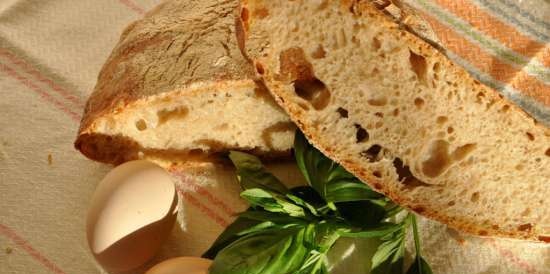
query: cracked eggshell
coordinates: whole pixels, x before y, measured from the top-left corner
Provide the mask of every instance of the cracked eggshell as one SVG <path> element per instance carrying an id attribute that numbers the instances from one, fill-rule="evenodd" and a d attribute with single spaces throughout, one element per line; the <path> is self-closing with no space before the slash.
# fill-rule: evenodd
<path id="1" fill-rule="evenodd" d="M 98 185 L 91 201 L 87 219 L 87 238 L 89 246 L 96 260 L 108 271 L 126 271 L 142 265 L 154 256 L 162 244 L 168 237 L 176 220 L 177 206 L 177 196 L 175 186 L 171 175 L 162 168 L 157 165 L 147 161 L 140 160 L 125 163 L 111 170 Z"/>
<path id="2" fill-rule="evenodd" d="M 156 265 L 144 274 L 208 274 L 208 270 L 212 263 L 212 261 L 210 260 L 198 257 L 179 257 L 171 259 L 162 262 Z"/>

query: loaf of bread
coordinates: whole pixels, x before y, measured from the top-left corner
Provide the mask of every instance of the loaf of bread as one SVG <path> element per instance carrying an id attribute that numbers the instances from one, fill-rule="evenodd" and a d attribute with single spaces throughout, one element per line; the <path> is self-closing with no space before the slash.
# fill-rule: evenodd
<path id="1" fill-rule="evenodd" d="M 454 228 L 474 234 L 550 241 L 550 131 L 495 91 L 474 80 L 464 69 L 453 64 L 438 50 L 404 29 L 366 1 L 310 1 L 306 0 L 284 1 L 243 0 L 241 16 L 245 51 L 276 100 L 316 147 L 374 188 L 400 204 L 420 214 L 445 223 Z"/>
<path id="2" fill-rule="evenodd" d="M 238 0 L 227 1 L 171 0 L 161 4 L 140 20 L 128 26 L 100 73 L 96 87 L 88 101 L 75 145 L 83 154 L 92 159 L 115 164 L 141 157 L 163 158 L 176 161 L 197 157 L 202 157 L 231 149 L 237 149 L 271 157 L 288 154 L 292 145 L 295 127 L 288 117 L 274 101 L 268 91 L 259 83 L 255 83 L 253 69 L 238 47 L 234 23 L 238 17 Z"/>

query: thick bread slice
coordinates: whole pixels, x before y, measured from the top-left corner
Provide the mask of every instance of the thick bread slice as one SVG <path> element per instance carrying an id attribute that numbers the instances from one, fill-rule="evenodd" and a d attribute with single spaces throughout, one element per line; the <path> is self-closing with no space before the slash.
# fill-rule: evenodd
<path id="1" fill-rule="evenodd" d="M 489 88 L 476 81 L 461 68 L 453 64 L 439 51 L 400 27 L 368 3 L 356 1 L 289 1 L 282 4 L 277 1 L 244 0 L 242 12 L 246 54 L 255 62 L 256 69 L 276 99 L 316 147 L 348 169 L 374 188 L 410 209 L 464 231 L 476 234 L 550 241 L 550 131 Z"/>
<path id="2" fill-rule="evenodd" d="M 295 126 L 275 102 L 263 86 L 253 81 L 253 70 L 238 47 L 235 28 L 238 0 L 222 1 L 193 1 L 171 0 L 161 4 L 142 19 L 133 23 L 124 31 L 118 44 L 102 69 L 95 89 L 88 101 L 75 145 L 82 153 L 92 159 L 115 164 L 132 159 L 149 156 L 170 158 L 176 160 L 234 149 L 244 150 L 271 157 L 288 154 L 292 145 Z"/>

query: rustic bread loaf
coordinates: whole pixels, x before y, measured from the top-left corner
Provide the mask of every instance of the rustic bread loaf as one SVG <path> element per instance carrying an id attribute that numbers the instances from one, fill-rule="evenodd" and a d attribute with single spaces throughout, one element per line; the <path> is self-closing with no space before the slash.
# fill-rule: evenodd
<path id="1" fill-rule="evenodd" d="M 256 70 L 276 99 L 316 147 L 374 188 L 409 209 L 447 224 L 452 227 L 475 234 L 550 241 L 550 130 L 540 125 L 532 118 L 491 89 L 474 80 L 465 70 L 451 63 L 441 52 L 402 28 L 370 4 L 363 1 L 289 1 L 282 4 L 278 1 L 244 0 L 241 15 L 244 32 L 244 47 Z"/>
<path id="2" fill-rule="evenodd" d="M 92 159 L 114 164 L 140 157 L 160 157 L 177 160 L 235 149 L 248 151 L 271 157 L 288 154 L 292 144 L 295 127 L 262 85 L 253 81 L 253 70 L 238 47 L 235 29 L 235 24 L 238 13 L 238 1 L 193 1 L 171 0 L 161 4 L 142 19 L 133 23 L 124 31 L 118 44 L 102 69 L 95 89 L 88 101 L 75 145 L 81 152 Z"/>

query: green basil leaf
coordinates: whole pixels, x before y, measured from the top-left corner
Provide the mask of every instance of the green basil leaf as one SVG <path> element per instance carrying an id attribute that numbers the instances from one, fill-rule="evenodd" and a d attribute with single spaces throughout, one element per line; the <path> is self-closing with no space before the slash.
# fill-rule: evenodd
<path id="1" fill-rule="evenodd" d="M 367 229 L 377 225 L 384 219 L 385 219 L 386 211 L 384 207 L 374 202 L 378 200 L 369 200 L 365 201 L 345 202 L 335 204 L 342 218 L 344 218 L 346 222 L 353 226 Z"/>
<path id="2" fill-rule="evenodd" d="M 393 267 L 392 265 L 398 262 L 404 256 L 405 230 L 403 226 L 401 229 L 393 234 L 388 234 L 385 236 L 392 235 L 389 239 L 382 238 L 382 240 L 385 240 L 377 249 L 372 259 L 372 263 L 371 267 L 373 270 L 381 267 L 382 268 Z M 402 271 L 402 265 L 401 268 Z"/>
<path id="3" fill-rule="evenodd" d="M 421 254 L 420 239 L 416 217 L 415 213 L 410 213 L 406 219 L 412 226 L 413 230 L 413 237 L 415 245 L 416 257 L 414 262 L 407 272 L 407 274 L 432 274 L 432 271 L 428 263 L 424 259 Z"/>
<path id="4" fill-rule="evenodd" d="M 309 143 L 301 131 L 296 131 L 294 146 L 295 157 L 298 166 L 307 182 L 311 186 L 324 198 L 325 196 L 325 185 L 328 179 L 331 170 L 338 165 L 325 156 L 318 150 L 311 145 Z"/>
<path id="5" fill-rule="evenodd" d="M 375 268 L 373 268 L 370 272 L 370 274 L 401 274 L 403 273 L 404 265 L 404 258 L 405 257 L 401 256 L 393 255 L 396 257 L 389 260 L 387 260 L 383 262 Z"/>
<path id="6" fill-rule="evenodd" d="M 384 219 L 393 217 L 394 216 L 400 212 L 404 210 L 403 208 L 393 203 L 390 203 L 390 204 L 386 206 L 386 213 Z"/>
<path id="7" fill-rule="evenodd" d="M 279 181 L 274 175 L 266 171 L 260 160 L 255 156 L 246 153 L 235 151 L 230 151 L 229 157 L 237 169 L 237 177 L 243 189 L 260 188 L 284 194 L 288 192 L 288 190 L 284 184 Z"/>
<path id="8" fill-rule="evenodd" d="M 380 223 L 380 224 L 372 228 L 362 230 L 354 232 L 344 231 L 339 231 L 339 235 L 343 237 L 362 238 L 377 238 L 382 237 L 388 234 L 391 234 L 403 228 L 403 224 L 386 223 Z"/>
<path id="9" fill-rule="evenodd" d="M 306 256 L 310 251 L 303 245 L 307 232 L 309 226 L 304 227 L 296 227 L 284 229 L 270 230 L 263 233 L 259 233 L 245 236 L 239 239 L 219 252 L 209 270 L 209 274 L 269 274 L 292 273 L 299 270 Z"/>
<path id="10" fill-rule="evenodd" d="M 269 229 L 273 229 L 282 228 L 283 226 L 278 225 L 270 221 L 266 221 L 261 223 L 260 223 L 249 228 L 243 230 L 236 234 L 238 236 L 242 236 L 255 233 L 262 232 Z"/>
<path id="11" fill-rule="evenodd" d="M 260 222 L 272 222 L 279 225 L 304 225 L 308 223 L 305 220 L 300 218 L 292 217 L 286 214 L 272 212 L 264 211 L 254 211 L 250 210 L 244 212 L 239 215 L 240 217 L 249 219 L 254 220 Z"/>
<path id="12" fill-rule="evenodd" d="M 301 269 L 294 273 L 295 274 L 328 274 L 326 258 L 325 254 L 314 251 L 313 251 L 303 265 Z"/>
<path id="13" fill-rule="evenodd" d="M 406 273 L 407 274 L 433 274 L 431 268 L 422 256 L 415 258 L 414 262 L 410 267 Z"/>
<path id="14" fill-rule="evenodd" d="M 366 185 L 362 183 L 356 179 L 352 179 L 346 178 L 344 179 L 337 179 L 337 180 L 328 182 L 326 186 L 326 197 L 325 197 L 327 201 L 336 203 L 339 202 L 346 202 L 363 200 L 367 200 L 378 199 L 384 196 L 372 190 Z"/>
<path id="15" fill-rule="evenodd" d="M 384 196 L 374 191 L 341 166 L 324 155 L 318 150 L 310 144 L 301 132 L 297 131 L 295 136 L 294 151 L 297 164 L 309 185 L 313 187 L 326 202 L 330 205 L 334 203 L 340 202 L 379 199 Z"/>
<path id="16" fill-rule="evenodd" d="M 274 212 L 284 213 L 294 217 L 305 217 L 305 213 L 302 207 L 299 206 L 287 201 L 284 196 L 279 195 L 276 193 L 271 193 L 263 189 L 257 188 L 252 188 L 241 192 L 240 196 L 245 199 L 251 204 L 255 206 L 261 207 L 267 211 Z"/>
<path id="17" fill-rule="evenodd" d="M 248 218 L 238 217 L 235 221 L 226 228 L 218 237 L 212 245 L 201 257 L 212 259 L 215 257 L 218 252 L 239 238 L 238 234 L 242 231 L 253 227 L 261 222 Z"/>
<path id="18" fill-rule="evenodd" d="M 321 207 L 326 206 L 326 203 L 316 190 L 309 186 L 297 186 L 299 187 L 295 187 L 290 190 L 292 194 L 300 198 L 316 208 L 320 208 Z"/>
<path id="19" fill-rule="evenodd" d="M 304 208 L 307 208 L 313 215 L 318 216 L 320 215 L 317 211 L 315 207 L 302 199 L 300 197 L 290 194 L 286 194 L 286 197 L 297 205 L 298 205 Z"/>

